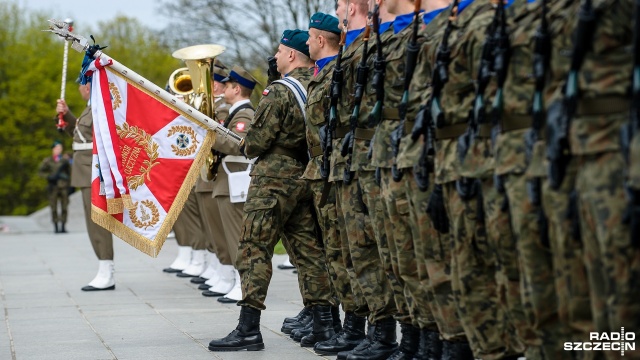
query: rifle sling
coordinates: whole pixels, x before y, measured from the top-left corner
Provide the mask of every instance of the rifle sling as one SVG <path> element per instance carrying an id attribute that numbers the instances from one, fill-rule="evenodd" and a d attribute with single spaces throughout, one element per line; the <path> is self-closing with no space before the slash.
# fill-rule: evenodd
<path id="1" fill-rule="evenodd" d="M 399 112 L 400 111 L 396 108 L 388 108 L 384 107 L 382 111 L 382 118 L 386 120 L 401 120 Z"/>
<path id="2" fill-rule="evenodd" d="M 355 133 L 355 139 L 362 140 L 370 140 L 372 139 L 375 132 L 375 129 L 361 128 L 356 128 Z"/>
<path id="3" fill-rule="evenodd" d="M 308 159 L 304 159 L 306 152 L 301 153 L 300 152 L 293 149 L 286 148 L 278 145 L 273 145 L 267 152 L 266 150 L 266 154 L 271 154 L 287 156 L 303 163 L 307 163 Z"/>
<path id="4" fill-rule="evenodd" d="M 308 152 L 309 158 L 315 158 L 320 156 L 323 155 L 322 147 L 319 144 L 318 146 L 314 146 L 310 148 Z"/>
<path id="5" fill-rule="evenodd" d="M 350 126 L 343 126 L 341 127 L 337 127 L 333 133 L 332 135 L 333 139 L 337 139 L 344 138 L 351 130 Z"/>

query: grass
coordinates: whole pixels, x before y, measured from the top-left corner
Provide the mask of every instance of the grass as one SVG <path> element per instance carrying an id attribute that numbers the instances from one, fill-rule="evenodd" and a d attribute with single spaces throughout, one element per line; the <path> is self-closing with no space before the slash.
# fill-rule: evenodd
<path id="1" fill-rule="evenodd" d="M 287 254 L 286 253 L 286 251 L 281 241 L 278 241 L 278 242 L 275 247 L 274 252 L 274 254 L 283 255 Z"/>

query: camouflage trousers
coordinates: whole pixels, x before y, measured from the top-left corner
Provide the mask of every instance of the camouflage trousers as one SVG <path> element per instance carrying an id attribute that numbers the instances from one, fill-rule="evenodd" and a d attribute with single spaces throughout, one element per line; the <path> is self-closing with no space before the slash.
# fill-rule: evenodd
<path id="1" fill-rule="evenodd" d="M 517 250 L 519 269 L 520 287 L 518 292 L 520 296 L 519 301 L 523 307 L 518 314 L 519 324 L 517 329 L 522 330 L 523 340 L 527 348 L 526 353 L 527 359 L 546 359 L 565 358 L 569 355 L 563 351 L 563 343 L 567 341 L 568 327 L 566 323 L 561 322 L 558 313 L 559 298 L 554 285 L 554 272 L 557 267 L 555 252 L 541 241 L 541 232 L 547 230 L 540 227 L 538 220 L 540 208 L 531 203 L 527 190 L 527 179 L 523 174 L 511 174 L 504 175 L 506 193 L 509 204 L 509 212 L 513 234 L 513 251 Z"/>
<path id="2" fill-rule="evenodd" d="M 455 181 L 443 184 L 444 201 L 451 228 L 451 246 L 452 250 L 451 269 L 452 288 L 459 318 L 468 340 L 476 358 L 485 359 L 498 359 L 514 353 L 510 348 L 509 332 L 513 330 L 500 303 L 496 279 L 495 251 L 489 243 L 487 236 L 487 231 L 483 218 L 478 218 L 478 196 L 465 201 L 461 198 L 456 190 Z M 483 184 L 483 188 L 491 187 L 491 181 L 487 184 Z"/>
<path id="3" fill-rule="evenodd" d="M 591 308 L 597 332 L 618 332 L 623 328 L 628 332 L 635 332 L 637 345 L 640 332 L 640 248 L 631 244 L 630 227 L 622 223 L 627 204 L 624 190 L 625 164 L 621 152 L 606 152 L 590 155 L 583 155 L 576 158 L 577 168 L 575 187 L 577 189 L 582 239 L 585 253 L 584 257 L 590 289 Z M 624 358 L 640 358 L 640 348 L 633 351 L 624 351 Z M 617 359 L 621 354 L 616 351 L 605 351 L 606 358 Z"/>
<path id="4" fill-rule="evenodd" d="M 362 192 L 358 182 L 354 180 L 351 184 L 347 185 L 342 182 L 335 182 L 336 194 L 336 208 L 338 212 L 338 217 L 342 217 L 346 227 L 346 235 L 355 277 L 370 312 L 369 320 L 373 323 L 393 315 L 395 310 L 395 304 L 392 297 L 392 292 L 381 265 L 381 260 L 367 208 L 363 202 Z"/>
<path id="5" fill-rule="evenodd" d="M 297 262 L 301 286 L 300 290 L 305 306 L 322 305 L 336 306 L 326 265 L 326 258 L 319 235 L 316 231 L 316 226 L 313 214 L 313 196 L 307 180 L 297 179 L 283 179 L 260 176 L 253 176 L 250 185 L 243 213 L 243 228 L 236 261 L 236 268 L 240 273 L 243 298 L 238 304 L 262 310 L 266 309 L 264 303 L 272 274 L 272 260 L 274 248 L 280 238 L 287 239 L 283 242 L 287 251 Z"/>
<path id="6" fill-rule="evenodd" d="M 429 291 L 429 304 L 440 334 L 447 341 L 466 341 L 466 336 L 459 319 L 454 301 L 451 283 L 451 251 L 448 234 L 441 234 L 434 229 L 426 212 L 427 203 L 433 187 L 435 177 L 431 176 L 429 189 L 423 192 L 419 190 L 417 183 L 413 180 L 413 169 L 405 169 L 405 180 L 403 180 L 406 195 L 409 202 L 409 219 L 416 257 L 418 264 L 418 277 L 421 287 Z M 419 318 L 419 324 L 422 329 L 428 327 L 430 323 Z"/>
<path id="7" fill-rule="evenodd" d="M 567 166 L 565 178 L 559 190 L 552 190 L 548 181 L 543 178 L 543 208 L 549 223 L 548 230 L 551 251 L 553 258 L 555 288 L 558 304 L 558 317 L 568 328 L 568 341 L 586 341 L 589 332 L 595 331 L 592 318 L 586 269 L 583 260 L 583 244 L 579 234 L 572 230 L 574 223 L 578 218 L 569 213 L 570 203 L 570 194 L 574 189 L 577 167 L 574 159 Z M 593 352 L 584 352 L 582 357 L 578 357 L 579 354 L 573 354 L 575 358 L 592 358 Z"/>
<path id="8" fill-rule="evenodd" d="M 48 189 L 48 196 L 51 213 L 52 222 L 56 223 L 60 222 L 65 223 L 67 222 L 67 212 L 69 200 L 68 187 L 63 187 L 53 186 Z M 58 213 L 58 203 L 60 203 L 60 210 Z"/>
<path id="9" fill-rule="evenodd" d="M 351 264 L 351 256 L 348 250 L 348 244 L 344 243 L 340 236 L 345 232 L 344 227 L 339 227 L 336 206 L 335 188 L 331 183 L 327 183 L 322 180 L 310 180 L 309 183 L 313 193 L 315 209 L 322 234 L 327 267 L 332 285 L 337 297 L 341 303 L 342 307 L 345 312 L 355 312 L 359 316 L 364 316 L 368 315 L 368 309 L 357 281 L 352 287 L 351 278 L 348 272 L 346 264 Z M 322 208 L 318 207 L 326 186 L 330 188 L 326 203 Z"/>
<path id="10" fill-rule="evenodd" d="M 403 316 L 402 306 L 398 306 L 398 313 L 397 318 L 399 322 L 436 330 L 437 326 L 431 308 L 428 287 L 423 287 L 418 275 L 418 259 L 416 255 L 414 240 L 409 221 L 409 199 L 407 195 L 404 182 L 414 180 L 405 176 L 399 183 L 393 180 L 390 168 L 382 168 L 381 173 L 381 191 L 383 202 L 384 220 L 389 248 L 392 254 L 391 258 L 393 273 L 401 287 L 397 290 L 402 292 L 409 316 Z M 402 299 L 396 296 L 396 305 Z"/>

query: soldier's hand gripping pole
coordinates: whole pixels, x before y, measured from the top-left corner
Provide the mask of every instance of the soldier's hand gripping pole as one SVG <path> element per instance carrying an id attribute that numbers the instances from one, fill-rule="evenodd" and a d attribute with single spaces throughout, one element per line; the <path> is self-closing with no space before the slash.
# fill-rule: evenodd
<path id="1" fill-rule="evenodd" d="M 579 13 L 579 20 L 576 32 L 575 42 L 572 55 L 571 66 L 564 88 L 564 95 L 563 99 L 555 102 L 549 106 L 547 117 L 547 157 L 549 161 L 548 176 L 552 189 L 559 189 L 566 174 L 567 167 L 572 157 L 569 146 L 569 134 L 571 122 L 576 113 L 579 96 L 578 75 L 587 52 L 591 48 L 596 24 L 596 16 L 592 4 L 592 0 L 583 0 Z"/>
<path id="2" fill-rule="evenodd" d="M 66 38 L 64 41 L 63 60 L 62 68 L 61 85 L 61 90 L 60 99 L 63 100 L 65 99 L 66 89 L 66 83 L 68 63 L 68 56 L 69 42 Z M 66 128 L 67 124 L 64 120 L 64 113 L 58 113 L 58 120 L 56 126 L 58 131 L 62 131 Z M 60 24 L 62 28 L 69 32 L 73 32 L 73 20 L 68 18 Z"/>
<path id="3" fill-rule="evenodd" d="M 414 15 L 412 33 L 411 39 L 407 45 L 404 76 L 404 89 L 399 108 L 400 122 L 396 129 L 391 133 L 391 144 L 392 152 L 394 157 L 391 169 L 393 180 L 397 182 L 401 181 L 403 174 L 402 170 L 398 169 L 397 162 L 401 140 L 404 135 L 404 128 L 406 120 L 409 94 L 409 89 L 417 61 L 419 50 L 419 46 L 417 42 L 419 25 L 423 21 L 420 15 L 421 9 L 421 0 L 415 0 Z"/>
<path id="4" fill-rule="evenodd" d="M 354 171 L 351 170 L 353 159 L 353 151 L 355 140 L 355 135 L 358 124 L 361 104 L 367 82 L 369 68 L 367 63 L 368 43 L 370 35 L 373 12 L 370 11 L 367 24 L 363 36 L 363 43 L 362 56 L 357 67 L 356 75 L 354 107 L 350 119 L 350 130 L 343 140 L 341 148 L 341 155 L 347 157 L 343 177 L 344 184 L 350 184 L 354 177 Z"/>
<path id="5" fill-rule="evenodd" d="M 633 163 L 631 153 L 631 147 L 633 140 L 639 136 L 640 122 L 640 0 L 635 0 L 634 15 L 634 36 L 633 40 L 634 66 L 632 72 L 632 97 L 629 122 L 625 124 L 621 127 L 621 146 L 623 155 L 627 165 L 627 172 L 628 176 L 632 176 L 631 172 L 634 166 L 639 166 L 636 159 L 636 164 Z M 630 226 L 631 242 L 636 248 L 640 247 L 640 190 L 637 183 L 632 186 L 628 181 L 625 185 L 628 203 L 623 222 Z"/>

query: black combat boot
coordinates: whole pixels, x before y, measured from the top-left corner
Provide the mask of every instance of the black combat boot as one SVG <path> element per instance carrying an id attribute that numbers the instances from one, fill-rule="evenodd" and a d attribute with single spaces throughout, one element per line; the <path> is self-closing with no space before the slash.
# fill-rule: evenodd
<path id="1" fill-rule="evenodd" d="M 420 338 L 420 329 L 417 327 L 410 324 L 406 324 L 402 323 L 401 326 L 402 338 L 400 344 L 398 348 L 387 360 L 409 360 L 413 358 L 414 354 L 416 354 L 418 350 Z"/>
<path id="2" fill-rule="evenodd" d="M 366 348 L 371 344 L 375 330 L 375 324 L 368 323 L 366 336 L 351 350 L 343 351 L 338 352 L 337 356 L 337 360 L 346 360 L 348 355 L 352 353 L 352 352 L 356 352 L 361 351 Z"/>
<path id="3" fill-rule="evenodd" d="M 312 322 L 313 318 L 313 313 L 311 307 L 305 307 L 299 315 L 301 314 L 300 318 L 296 321 L 288 323 L 283 323 L 281 331 L 286 334 L 292 334 L 292 331 L 295 330 L 301 329 L 305 327 Z"/>
<path id="4" fill-rule="evenodd" d="M 338 333 L 342 331 L 342 321 L 340 317 L 340 311 L 338 306 L 334 306 L 336 307 L 331 307 L 331 314 L 332 314 L 334 333 Z"/>
<path id="5" fill-rule="evenodd" d="M 302 338 L 310 334 L 311 334 L 313 327 L 313 321 L 310 321 L 304 328 L 293 330 L 290 336 L 294 341 L 299 342 L 300 342 Z"/>
<path id="6" fill-rule="evenodd" d="M 396 341 L 396 321 L 391 317 L 389 317 L 378 321 L 375 325 L 375 331 L 369 345 L 365 348 L 357 351 L 355 349 L 345 358 L 348 360 L 381 360 L 386 359 L 398 349 L 398 344 Z"/>
<path id="7" fill-rule="evenodd" d="M 352 350 L 365 338 L 364 328 L 366 319 L 363 317 L 358 317 L 352 312 L 347 312 L 345 315 L 344 325 L 341 331 L 337 333 L 330 339 L 322 342 L 318 342 L 314 347 L 315 352 L 322 355 L 335 355 L 340 352 Z"/>
<path id="8" fill-rule="evenodd" d="M 67 233 L 67 232 L 65 228 L 65 223 L 61 223 L 61 226 L 60 233 Z"/>
<path id="9" fill-rule="evenodd" d="M 451 342 L 444 340 L 443 343 L 443 349 L 442 360 L 474 360 L 473 352 L 470 347 L 468 342 L 464 341 L 460 342 Z"/>
<path id="10" fill-rule="evenodd" d="M 311 307 L 304 307 L 296 316 L 292 317 L 288 317 L 284 319 L 283 323 L 283 327 L 281 330 L 283 333 L 284 326 L 285 324 L 292 323 L 299 321 L 303 316 L 309 313 L 311 313 Z"/>
<path id="11" fill-rule="evenodd" d="M 60 232 L 59 229 L 58 224 L 54 222 L 54 233 L 58 233 Z"/>
<path id="12" fill-rule="evenodd" d="M 429 329 L 420 329 L 420 341 L 419 345 L 418 352 L 414 355 L 413 360 L 440 360 L 442 357 L 442 341 L 438 332 L 427 330 Z"/>
<path id="13" fill-rule="evenodd" d="M 334 324 L 334 316 L 332 313 L 332 307 L 330 306 L 315 305 L 313 308 L 313 321 L 312 332 L 301 339 L 300 344 L 303 347 L 313 347 L 318 342 L 328 340 L 335 335 Z"/>
<path id="14" fill-rule="evenodd" d="M 239 322 L 235 330 L 225 337 L 221 339 L 215 339 L 210 342 L 208 348 L 211 351 L 237 351 L 242 350 L 255 351 L 264 349 L 264 345 L 260 329 L 260 317 L 261 311 L 247 306 L 243 306 L 240 315 Z"/>

